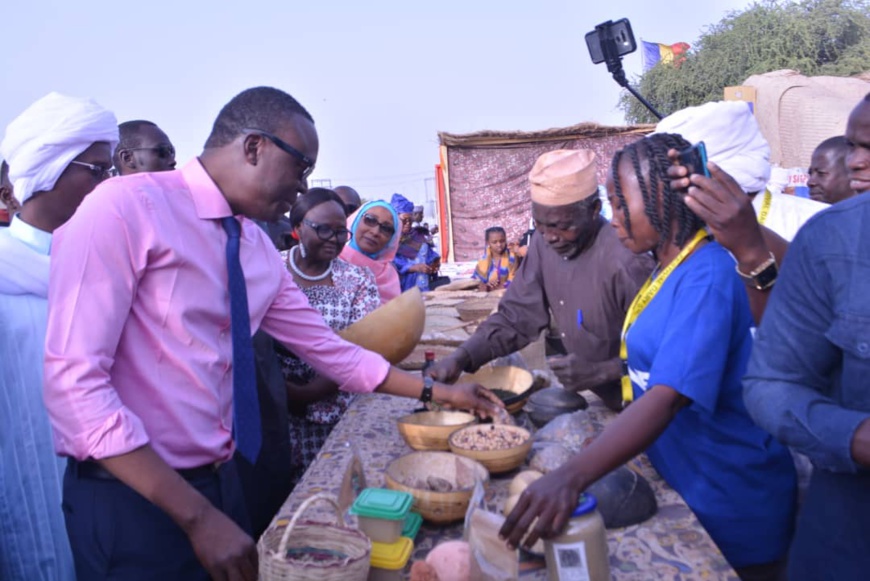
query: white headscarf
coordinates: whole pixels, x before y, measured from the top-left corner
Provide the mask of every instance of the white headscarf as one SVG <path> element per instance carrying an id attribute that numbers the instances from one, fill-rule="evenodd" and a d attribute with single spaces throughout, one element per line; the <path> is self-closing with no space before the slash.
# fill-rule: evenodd
<path id="1" fill-rule="evenodd" d="M 760 129 L 748 104 L 741 101 L 719 101 L 681 110 L 661 120 L 656 127 L 655 133 L 677 133 L 693 144 L 704 140 L 708 158 L 733 177 L 746 193 L 764 190 L 770 178 L 770 148 Z"/>
<path id="2" fill-rule="evenodd" d="M 9 165 L 9 177 L 13 184 L 15 197 L 23 204 L 34 192 L 51 190 L 71 161 L 96 142 L 108 142 L 113 152 L 119 140 L 118 125 L 115 115 L 92 100 L 67 96 L 52 92 L 34 103 L 9 124 L 0 147 L 0 152 Z"/>

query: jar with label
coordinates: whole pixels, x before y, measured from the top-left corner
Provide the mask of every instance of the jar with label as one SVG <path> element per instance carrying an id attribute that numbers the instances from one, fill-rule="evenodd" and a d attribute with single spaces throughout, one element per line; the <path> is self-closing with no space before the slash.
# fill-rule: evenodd
<path id="1" fill-rule="evenodd" d="M 582 494 L 564 532 L 561 535 L 545 541 L 545 557 L 549 581 L 610 581 L 609 557 L 604 522 L 597 510 L 597 499 L 589 494 Z"/>

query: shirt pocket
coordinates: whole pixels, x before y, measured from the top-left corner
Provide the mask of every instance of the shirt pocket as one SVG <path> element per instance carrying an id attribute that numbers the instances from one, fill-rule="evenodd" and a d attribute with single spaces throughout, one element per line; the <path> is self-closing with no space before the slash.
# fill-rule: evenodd
<path id="1" fill-rule="evenodd" d="M 866 389 L 870 380 L 870 317 L 860 315 L 844 314 L 838 314 L 825 336 L 842 351 L 842 359 L 840 380 L 838 385 L 839 399 L 845 407 L 853 409 L 870 410 L 870 390 Z"/>

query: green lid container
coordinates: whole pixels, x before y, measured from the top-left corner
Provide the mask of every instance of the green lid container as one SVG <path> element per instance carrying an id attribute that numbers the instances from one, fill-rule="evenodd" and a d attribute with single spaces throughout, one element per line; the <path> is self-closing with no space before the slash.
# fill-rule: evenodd
<path id="1" fill-rule="evenodd" d="M 401 533 L 401 536 L 414 540 L 421 527 L 423 520 L 422 516 L 418 513 L 414 512 L 409 512 L 405 520 L 404 526 Z"/>
<path id="2" fill-rule="evenodd" d="M 404 520 L 409 512 L 413 503 L 413 497 L 410 493 L 380 488 L 367 488 L 362 491 L 355 501 L 351 509 L 351 513 L 361 517 L 389 520 Z"/>

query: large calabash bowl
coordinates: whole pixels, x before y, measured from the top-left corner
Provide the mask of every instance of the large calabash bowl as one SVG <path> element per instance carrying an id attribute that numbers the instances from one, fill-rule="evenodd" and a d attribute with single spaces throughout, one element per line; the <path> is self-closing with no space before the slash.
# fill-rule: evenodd
<path id="1" fill-rule="evenodd" d="M 393 365 L 398 364 L 410 354 L 421 338 L 425 322 L 425 309 L 423 296 L 417 287 L 403 293 L 338 333 L 344 339 L 371 351 L 377 352 Z"/>

